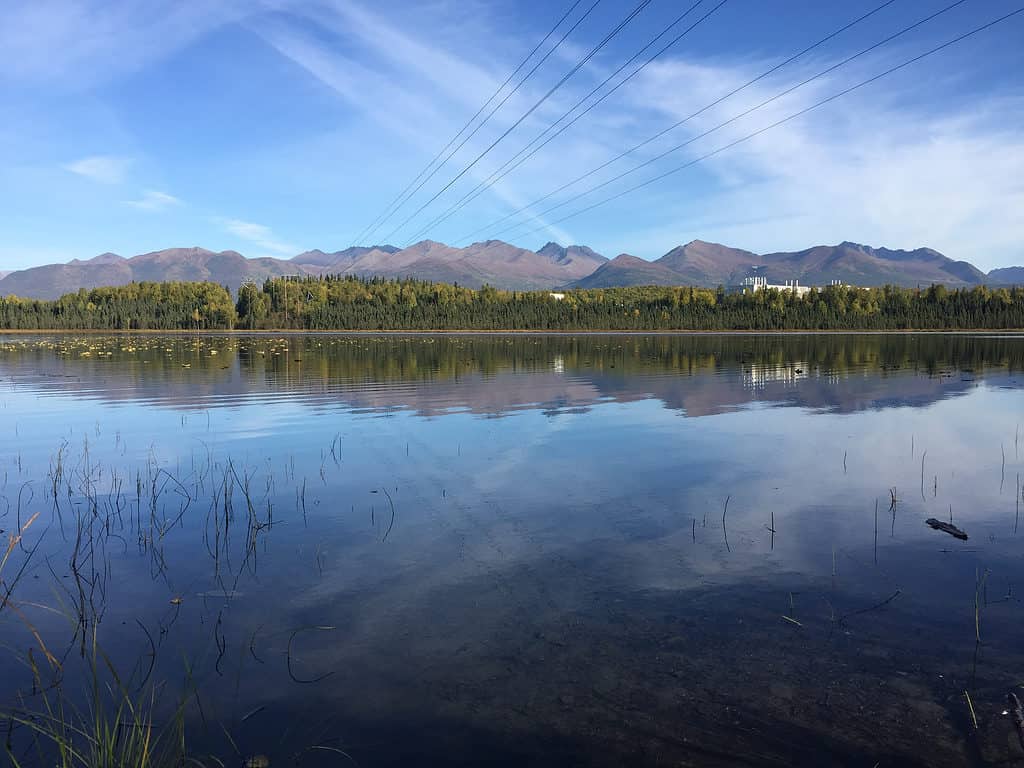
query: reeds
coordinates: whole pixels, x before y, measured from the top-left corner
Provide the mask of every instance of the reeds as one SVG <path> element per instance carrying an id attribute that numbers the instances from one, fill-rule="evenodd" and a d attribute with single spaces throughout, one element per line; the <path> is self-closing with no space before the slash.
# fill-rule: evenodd
<path id="1" fill-rule="evenodd" d="M 20 706 L 7 715 L 10 727 L 5 750 L 13 766 L 46 765 L 62 768 L 169 768 L 186 765 L 203 766 L 202 762 L 187 755 L 185 747 L 184 697 L 167 717 L 163 726 L 156 725 L 157 701 L 163 697 L 158 685 L 153 684 L 133 693 L 131 681 L 122 679 L 111 660 L 103 653 L 93 631 L 88 663 L 90 677 L 85 706 L 76 705 L 74 696 L 65 688 L 60 665 L 50 662 L 54 680 L 29 656 L 35 691 L 22 697 Z M 27 739 L 14 739 L 22 728 Z"/>
<path id="2" fill-rule="evenodd" d="M 969 712 L 974 730 L 977 731 L 979 726 L 975 710 L 969 693 L 965 688 L 964 694 L 968 707 Z"/>
<path id="3" fill-rule="evenodd" d="M 878 529 L 878 498 L 875 499 L 874 516 L 874 525 L 873 548 L 873 557 L 874 563 L 877 567 L 877 551 Z"/>
<path id="4" fill-rule="evenodd" d="M 723 536 L 726 548 L 728 552 L 731 552 L 731 548 L 728 540 L 726 524 L 726 517 L 731 496 L 727 496 L 724 503 L 722 519 Z"/>
<path id="5" fill-rule="evenodd" d="M 976 584 L 974 602 L 974 614 L 976 637 L 976 644 L 981 644 L 980 630 L 981 622 L 981 615 L 984 602 L 982 596 L 985 589 L 989 572 L 987 569 L 982 573 L 976 570 Z"/>
<path id="6" fill-rule="evenodd" d="M 92 434 L 75 447 L 64 439 L 51 458 L 44 486 L 29 480 L 12 489 L 11 498 L 0 496 L 17 528 L 0 551 L 0 613 L 6 610 L 26 625 L 34 640 L 25 658 L 30 675 L 0 716 L 7 721 L 6 754 L 12 766 L 48 765 L 63 768 L 155 768 L 201 764 L 185 752 L 184 704 L 168 705 L 169 686 L 150 682 L 168 625 L 160 619 L 160 635 L 141 624 L 148 647 L 143 648 L 132 674 L 123 679 L 96 640 L 107 607 L 113 572 L 111 546 L 126 554 L 132 545 L 149 560 L 152 578 L 173 586 L 174 576 L 167 551 L 168 537 L 182 526 L 204 496 L 209 505 L 198 521 L 215 580 L 226 596 L 233 595 L 246 570 L 255 573 L 260 540 L 273 528 L 279 495 L 272 468 L 242 466 L 229 456 L 218 462 L 208 447 L 176 467 L 160 464 L 154 449 L 129 473 L 97 461 Z M 28 529 L 39 524 L 37 488 L 45 488 L 46 506 L 51 506 L 52 528 L 64 541 L 62 558 L 47 557 L 43 571 L 51 575 L 57 607 L 15 602 L 14 594 L 45 537 L 27 538 Z M 54 641 L 30 624 L 24 610 L 28 606 L 66 616 L 72 629 L 65 650 L 51 653 L 46 644 Z M 297 519 L 305 519 L 309 500 L 306 478 L 299 478 L 296 457 L 284 465 L 284 483 L 294 487 Z M 216 655 L 214 671 L 220 673 L 227 657 L 226 612 L 221 611 L 212 629 Z M 177 619 L 183 599 L 174 597 L 171 622 Z M 384 539 L 392 532 L 397 512 L 385 489 L 393 516 Z M 324 563 L 318 549 L 315 565 L 323 575 Z M 199 707 L 198 691 L 180 694 L 183 702 L 193 695 Z M 340 461 L 340 434 L 333 448 Z M 254 632 L 250 650 L 256 656 Z"/>
<path id="7" fill-rule="evenodd" d="M 9 535 L 7 544 L 0 560 L 0 597 L 0 611 L 9 606 L 11 597 L 17 583 L 21 580 L 34 553 L 39 545 L 38 541 L 31 549 L 27 551 L 21 566 L 9 582 L 5 580 L 4 575 L 11 557 L 15 550 L 23 545 L 23 540 L 25 533 L 38 517 L 38 512 L 31 515 L 24 524 L 19 523 L 17 532 Z"/>

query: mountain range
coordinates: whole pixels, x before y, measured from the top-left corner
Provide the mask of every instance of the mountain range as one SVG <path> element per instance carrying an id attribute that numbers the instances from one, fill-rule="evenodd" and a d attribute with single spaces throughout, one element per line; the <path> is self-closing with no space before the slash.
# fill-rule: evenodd
<path id="1" fill-rule="evenodd" d="M 817 246 L 800 251 L 761 254 L 698 240 L 673 249 L 658 259 L 650 262 L 627 254 L 619 255 L 576 283 L 577 287 L 592 288 L 642 284 L 715 286 L 736 283 L 755 270 L 770 283 L 781 284 L 788 280 L 797 280 L 806 285 L 824 285 L 835 279 L 852 285 L 873 286 L 888 284 L 908 286 L 937 283 L 958 287 L 977 285 L 991 281 L 990 277 L 966 261 L 955 261 L 930 248 L 919 248 L 911 251 L 872 247 L 845 241 L 835 246 Z M 1014 267 L 999 271 L 1012 278 Z"/>
<path id="2" fill-rule="evenodd" d="M 577 287 L 592 288 L 644 285 L 679 285 L 712 286 L 732 284 L 755 272 L 774 284 L 796 279 L 805 285 L 822 285 L 834 280 L 861 286 L 895 285 L 912 286 L 940 283 L 953 287 L 1024 283 L 1024 267 L 1005 267 L 984 273 L 966 261 L 955 261 L 932 249 L 896 250 L 844 242 L 834 246 L 817 246 L 799 251 L 762 254 L 698 240 L 676 247 L 652 262 L 623 253 L 610 260 L 585 245 L 563 246 L 550 242 L 534 252 L 499 240 L 481 241 L 461 249 L 426 239 L 403 249 L 388 245 L 360 246 L 332 252 L 311 249 L 290 259 L 248 258 L 235 251 L 216 252 L 197 247 L 168 249 L 127 257 L 105 252 L 93 258 L 0 273 L 0 294 L 49 299 L 84 288 L 121 285 L 141 281 L 214 281 L 235 290 L 245 281 L 288 275 L 312 276 L 328 274 L 414 278 L 477 287 L 486 284 L 505 289 L 534 290 Z"/>

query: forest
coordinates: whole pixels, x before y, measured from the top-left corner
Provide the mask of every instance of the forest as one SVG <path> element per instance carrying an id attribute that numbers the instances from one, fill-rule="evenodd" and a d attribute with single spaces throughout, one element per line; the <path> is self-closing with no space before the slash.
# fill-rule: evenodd
<path id="1" fill-rule="evenodd" d="M 0 330 L 156 330 L 171 331 L 296 329 L 301 330 L 476 330 L 543 331 L 912 330 L 1024 329 L 1024 287 L 952 289 L 939 285 L 924 288 L 828 286 L 803 297 L 771 289 L 747 293 L 695 287 L 632 287 L 565 291 L 555 294 L 544 291 L 508 291 L 486 286 L 479 289 L 414 280 L 323 276 L 267 279 L 263 284 L 245 283 L 234 298 L 226 287 L 207 282 L 144 282 L 115 287 L 84 289 L 52 301 L 0 296 Z"/>
<path id="2" fill-rule="evenodd" d="M 17 330 L 175 330 L 232 329 L 236 322 L 236 306 L 231 294 L 224 286 L 206 282 L 140 282 L 122 286 L 83 289 L 51 301 L 21 298 L 14 296 L 0 297 L 0 329 Z"/>

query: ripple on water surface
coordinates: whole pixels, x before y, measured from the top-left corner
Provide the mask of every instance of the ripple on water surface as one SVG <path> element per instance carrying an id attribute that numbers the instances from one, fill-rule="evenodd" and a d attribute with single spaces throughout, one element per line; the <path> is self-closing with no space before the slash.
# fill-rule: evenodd
<path id="1" fill-rule="evenodd" d="M 83 691 L 82 640 L 92 630 L 124 680 L 159 688 L 160 717 L 183 695 L 190 747 L 231 764 L 262 755 L 273 765 L 351 758 L 364 765 L 764 764 L 962 765 L 1006 762 L 1023 757 L 1004 704 L 1024 665 L 1020 549 L 1024 339 L 1015 335 L 533 336 L 0 336 L 1 526 L 6 536 L 38 512 L 3 577 L 20 612 L 0 612 L 0 695 L 7 706 L 33 687 L 26 654 L 42 642 L 59 658 L 63 689 L 73 699 Z M 950 522 L 970 537 L 964 542 L 926 525 L 925 519 Z"/>

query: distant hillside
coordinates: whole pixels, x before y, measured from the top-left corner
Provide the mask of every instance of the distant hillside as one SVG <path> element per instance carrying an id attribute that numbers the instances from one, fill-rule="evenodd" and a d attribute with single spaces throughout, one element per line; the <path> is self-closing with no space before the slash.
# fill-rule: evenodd
<path id="1" fill-rule="evenodd" d="M 145 280 L 213 281 L 235 290 L 246 280 L 260 281 L 275 276 L 334 274 L 399 278 L 407 277 L 479 287 L 485 284 L 512 289 L 543 289 L 559 287 L 592 273 L 606 259 L 585 246 L 562 247 L 549 242 L 539 253 L 493 239 L 458 249 L 432 241 L 423 241 L 403 250 L 389 245 L 350 248 L 335 252 L 310 250 L 287 260 L 268 258 L 248 259 L 234 251 L 215 252 L 200 248 L 173 248 L 126 258 L 108 252 L 88 260 L 43 266 L 10 273 L 0 279 L 0 294 L 50 299 L 85 288 L 122 285 Z"/>
<path id="2" fill-rule="evenodd" d="M 478 287 L 486 284 L 513 290 L 540 290 L 567 287 L 594 288 L 641 285 L 689 285 L 709 287 L 732 284 L 755 272 L 776 283 L 792 280 L 819 285 L 837 279 L 849 284 L 868 286 L 892 284 L 910 287 L 940 283 L 954 287 L 1024 283 L 1024 266 L 994 270 L 987 276 L 966 261 L 955 261 L 932 249 L 894 250 L 844 242 L 834 246 L 817 246 L 801 251 L 763 254 L 698 240 L 676 247 L 652 262 L 623 253 L 610 261 L 587 246 L 547 243 L 535 252 L 498 240 L 481 241 L 460 249 L 427 239 L 403 249 L 391 245 L 357 246 L 338 251 L 309 250 L 290 259 L 263 258 L 249 259 L 234 251 L 216 252 L 197 247 L 166 249 L 127 258 L 108 252 L 87 260 L 78 260 L 0 274 L 0 294 L 49 299 L 84 288 L 121 285 L 146 280 L 214 281 L 235 290 L 246 280 L 259 282 L 275 276 L 333 274 L 398 278 L 406 277 Z"/>
<path id="3" fill-rule="evenodd" d="M 680 277 L 680 282 L 693 285 L 712 286 L 736 282 L 748 273 L 751 265 L 761 263 L 761 257 L 751 252 L 705 241 L 695 240 L 685 245 L 674 248 L 655 262 L 668 268 Z"/>
<path id="4" fill-rule="evenodd" d="M 576 265 L 572 268 L 580 270 L 588 270 L 588 274 L 608 260 L 587 246 L 573 245 L 563 247 L 553 242 L 549 242 L 536 252 L 550 259 L 554 263 L 565 266 Z"/>
<path id="5" fill-rule="evenodd" d="M 564 249 L 549 244 L 538 253 L 497 240 L 488 240 L 459 249 L 432 241 L 423 241 L 395 253 L 371 252 L 356 258 L 343 273 L 363 276 L 408 277 L 479 287 L 486 283 L 497 287 L 515 289 L 540 289 L 557 287 L 590 274 L 606 259 L 583 246 L 570 246 Z"/>
<path id="6" fill-rule="evenodd" d="M 572 287 L 585 288 L 606 288 L 637 285 L 674 285 L 680 283 L 680 276 L 668 267 L 656 262 L 652 262 L 627 254 L 621 254 L 599 267 L 591 274 L 575 282 Z"/>
<path id="7" fill-rule="evenodd" d="M 986 277 L 986 282 L 993 285 L 1024 285 L 1024 267 L 1020 266 L 1016 266 L 991 270 Z"/>
<path id="8" fill-rule="evenodd" d="M 853 285 L 876 286 L 888 284 L 910 287 L 940 283 L 953 287 L 973 286 L 993 280 L 968 262 L 953 260 L 932 249 L 922 248 L 911 251 L 878 248 L 847 242 L 832 246 L 817 246 L 797 252 L 783 252 L 760 255 L 751 252 L 697 240 L 675 248 L 651 263 L 630 257 L 619 257 L 591 275 L 572 284 L 577 287 L 607 287 L 615 285 L 692 285 L 708 287 L 733 284 L 754 273 L 767 277 L 769 282 L 781 284 L 788 280 L 797 280 L 806 285 L 824 285 L 835 279 Z M 1011 273 L 1014 268 L 1000 271 Z"/>
<path id="9" fill-rule="evenodd" d="M 911 251 L 877 248 L 850 242 L 844 242 L 834 246 L 819 246 L 794 253 L 776 253 L 763 256 L 764 272 L 772 280 L 797 279 L 806 284 L 824 284 L 833 279 L 841 280 L 845 283 L 866 286 L 877 286 L 888 284 L 908 286 L 941 283 L 955 287 L 975 285 L 985 281 L 985 274 L 967 262 L 953 260 L 930 248 L 919 248 Z"/>
<path id="10" fill-rule="evenodd" d="M 401 250 L 391 245 L 376 245 L 371 247 L 356 246 L 340 251 L 329 253 L 316 249 L 299 254 L 290 260 L 293 263 L 305 265 L 335 268 L 335 267 L 346 268 L 352 264 L 356 259 L 374 251 L 380 251 L 386 254 L 392 254 Z"/>
<path id="11" fill-rule="evenodd" d="M 246 280 L 261 281 L 267 277 L 309 272 L 281 260 L 269 258 L 249 259 L 234 251 L 212 252 L 201 247 L 168 249 L 126 258 L 108 252 L 86 261 L 75 260 L 66 264 L 50 265 L 12 272 L 0 280 L 0 295 L 16 295 L 26 297 L 51 299 L 85 288 L 122 285 L 143 281 L 212 281 L 235 289 Z"/>

